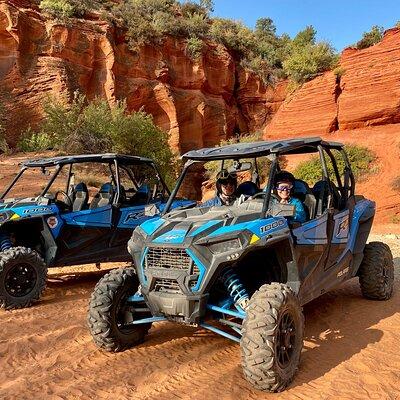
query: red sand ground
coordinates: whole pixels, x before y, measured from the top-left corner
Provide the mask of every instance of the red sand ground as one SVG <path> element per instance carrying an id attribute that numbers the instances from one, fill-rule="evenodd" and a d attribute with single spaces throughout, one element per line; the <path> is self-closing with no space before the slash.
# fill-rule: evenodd
<path id="1" fill-rule="evenodd" d="M 191 399 L 344 399 L 400 399 L 400 342 L 399 283 L 400 248 L 398 240 L 386 239 L 394 253 L 396 265 L 396 290 L 393 298 L 385 303 L 362 299 L 356 278 L 309 304 L 304 309 L 306 320 L 305 344 L 298 373 L 293 383 L 286 392 L 274 395 L 254 391 L 242 376 L 239 345 L 206 331 L 167 323 L 154 324 L 145 342 L 140 346 L 118 354 L 106 353 L 96 349 L 85 323 L 89 296 L 101 274 L 97 273 L 75 277 L 62 281 L 51 281 L 43 299 L 32 308 L 0 313 L 0 398 L 4 400 L 103 399 L 134 400 Z"/>
<path id="2" fill-rule="evenodd" d="M 389 302 L 367 301 L 361 297 L 357 279 L 353 280 L 307 305 L 304 310 L 306 318 L 305 346 L 302 355 L 300 369 L 291 387 L 285 393 L 273 395 L 256 391 L 243 379 L 240 363 L 240 349 L 238 345 L 206 331 L 167 323 L 154 324 L 144 344 L 123 353 L 111 354 L 97 350 L 85 325 L 89 296 L 96 282 L 104 272 L 86 266 L 82 270 L 95 272 L 59 277 L 66 272 L 76 272 L 78 268 L 54 271 L 43 299 L 32 308 L 7 312 L 0 310 L 0 398 L 6 400 L 41 399 L 141 399 L 332 399 L 400 399 L 400 332 L 400 295 L 399 286 L 400 246 L 398 236 L 382 236 L 369 238 L 387 241 L 395 257 L 396 271 L 395 295 Z M 397 126 L 356 131 L 345 135 L 339 134 L 328 138 L 366 144 L 376 152 L 379 171 L 358 185 L 358 192 L 376 200 L 378 208 L 374 231 L 389 234 L 399 231 L 399 224 L 388 224 L 400 210 L 400 195 L 390 188 L 392 181 L 398 174 L 399 154 Z M 1 187 L 14 169 L 19 158 L 3 158 L 0 180 Z"/>

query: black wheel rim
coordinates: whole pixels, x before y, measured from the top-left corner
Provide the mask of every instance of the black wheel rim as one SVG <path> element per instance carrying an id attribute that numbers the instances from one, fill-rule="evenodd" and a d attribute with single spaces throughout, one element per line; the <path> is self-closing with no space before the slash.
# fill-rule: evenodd
<path id="1" fill-rule="evenodd" d="M 29 294 L 34 288 L 36 284 L 37 280 L 37 274 L 34 268 L 30 264 L 24 263 L 20 263 L 12 267 L 7 273 L 5 279 L 5 288 L 8 294 L 13 297 L 23 297 Z"/>
<path id="2" fill-rule="evenodd" d="M 276 347 L 277 361 L 280 368 L 285 369 L 291 362 L 295 348 L 296 332 L 295 322 L 292 315 L 288 310 L 281 317 L 279 323 L 277 331 L 276 342 Z"/>

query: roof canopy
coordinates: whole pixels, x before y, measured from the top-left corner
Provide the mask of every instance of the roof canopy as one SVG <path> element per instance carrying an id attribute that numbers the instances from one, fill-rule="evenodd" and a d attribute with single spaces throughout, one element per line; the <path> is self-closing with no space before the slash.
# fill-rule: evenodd
<path id="1" fill-rule="evenodd" d="M 325 148 L 334 149 L 339 150 L 343 148 L 343 144 L 334 142 L 327 142 L 318 137 L 312 137 L 308 138 L 300 138 L 275 141 L 263 141 L 248 143 L 240 143 L 218 147 L 198 149 L 187 152 L 181 157 L 184 159 L 198 161 L 204 161 L 215 160 L 248 158 L 266 156 L 270 154 L 293 154 L 314 153 L 318 151 L 318 146 L 320 145 Z"/>
<path id="2" fill-rule="evenodd" d="M 106 163 L 112 162 L 116 160 L 121 164 L 131 164 L 154 163 L 151 159 L 134 156 L 116 154 L 114 153 L 107 153 L 105 154 L 96 154 L 74 155 L 54 157 L 31 160 L 22 163 L 22 166 L 27 167 L 45 167 L 75 163 L 95 162 Z"/>

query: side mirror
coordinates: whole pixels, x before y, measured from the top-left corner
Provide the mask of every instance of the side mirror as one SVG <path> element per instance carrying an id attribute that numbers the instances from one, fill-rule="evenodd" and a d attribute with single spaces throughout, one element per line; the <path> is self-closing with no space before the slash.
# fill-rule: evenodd
<path id="1" fill-rule="evenodd" d="M 148 217 L 152 217 L 155 216 L 160 213 L 160 211 L 157 206 L 156 204 L 145 205 L 144 215 Z"/>
<path id="2" fill-rule="evenodd" d="M 41 167 L 41 171 L 43 175 L 48 176 L 52 175 L 51 174 L 51 171 L 47 170 L 46 169 L 45 167 Z"/>
<path id="3" fill-rule="evenodd" d="M 252 169 L 252 163 L 250 162 L 243 162 L 235 161 L 232 167 L 228 168 L 228 171 L 231 172 L 244 172 Z"/>
<path id="4" fill-rule="evenodd" d="M 294 205 L 288 204 L 275 203 L 271 205 L 270 211 L 271 215 L 275 217 L 277 216 L 284 217 L 294 217 L 296 213 L 296 210 Z"/>

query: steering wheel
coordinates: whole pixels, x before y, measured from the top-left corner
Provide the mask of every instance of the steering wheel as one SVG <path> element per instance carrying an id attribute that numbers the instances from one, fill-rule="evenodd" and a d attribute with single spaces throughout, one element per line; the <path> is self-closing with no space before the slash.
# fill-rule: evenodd
<path id="1" fill-rule="evenodd" d="M 251 199 L 253 199 L 261 197 L 265 197 L 267 194 L 267 192 L 261 191 L 263 192 L 259 192 L 252 196 Z M 273 193 L 271 193 L 271 197 L 278 201 L 279 203 L 280 201 L 281 200 L 277 194 Z"/>
<path id="2" fill-rule="evenodd" d="M 54 197 L 57 202 L 57 200 L 58 194 L 62 194 L 65 200 L 68 200 L 65 202 L 64 203 L 72 209 L 73 208 L 73 204 L 71 199 L 66 192 L 62 190 L 58 190 L 55 194 Z"/>

